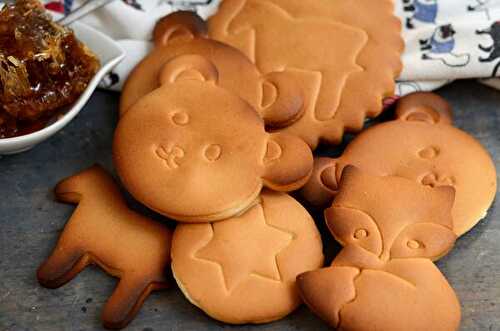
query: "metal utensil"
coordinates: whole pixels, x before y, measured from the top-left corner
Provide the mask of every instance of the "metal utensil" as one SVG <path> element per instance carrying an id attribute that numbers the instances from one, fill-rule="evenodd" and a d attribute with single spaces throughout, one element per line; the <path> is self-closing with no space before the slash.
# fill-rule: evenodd
<path id="1" fill-rule="evenodd" d="M 77 20 L 97 9 L 106 5 L 110 3 L 115 0 L 88 0 L 82 5 L 71 12 L 66 16 L 58 20 L 57 23 L 64 25 L 68 25 Z"/>

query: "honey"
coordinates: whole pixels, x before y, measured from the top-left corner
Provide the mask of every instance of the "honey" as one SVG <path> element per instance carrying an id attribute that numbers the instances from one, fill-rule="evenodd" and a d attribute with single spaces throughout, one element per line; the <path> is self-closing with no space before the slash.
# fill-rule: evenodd
<path id="1" fill-rule="evenodd" d="M 12 137 L 32 132 L 40 129 L 65 106 L 75 101 L 81 94 L 97 71 L 100 65 L 96 56 L 82 43 L 75 36 L 71 29 L 59 25 L 53 21 L 38 0 L 19 0 L 12 4 L 6 4 L 0 11 L 0 138 Z"/>

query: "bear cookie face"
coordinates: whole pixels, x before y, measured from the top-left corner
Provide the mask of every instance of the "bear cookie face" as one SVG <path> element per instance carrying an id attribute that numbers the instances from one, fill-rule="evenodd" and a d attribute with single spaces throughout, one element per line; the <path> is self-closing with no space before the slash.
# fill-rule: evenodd
<path id="1" fill-rule="evenodd" d="M 265 132 L 263 122 L 255 110 L 241 98 L 218 86 L 218 71 L 211 62 L 200 56 L 193 55 L 176 58 L 164 65 L 160 77 L 161 86 L 142 98 L 129 109 L 120 121 L 115 133 L 113 150 L 115 165 L 124 185 L 135 198 L 157 212 L 179 221 L 198 222 L 217 221 L 237 214 L 252 206 L 264 185 L 281 192 L 296 189 L 306 181 L 312 169 L 312 155 L 308 146 L 298 138 L 285 134 L 269 134 Z"/>
<path id="2" fill-rule="evenodd" d="M 346 165 L 353 165 L 375 175 L 390 175 L 408 178 L 428 187 L 452 186 L 457 191 L 452 211 L 454 232 L 458 235 L 463 235 L 481 220 L 494 200 L 497 184 L 495 166 L 489 154 L 479 142 L 467 133 L 451 125 L 451 109 L 445 100 L 435 94 L 427 93 L 416 93 L 403 97 L 398 103 L 395 120 L 376 125 L 362 132 L 349 144 L 340 157 L 336 159 L 324 158 L 316 158 L 312 177 L 302 190 L 302 194 L 307 200 L 316 205 L 325 205 L 330 204 L 338 189 L 338 182 Z"/>

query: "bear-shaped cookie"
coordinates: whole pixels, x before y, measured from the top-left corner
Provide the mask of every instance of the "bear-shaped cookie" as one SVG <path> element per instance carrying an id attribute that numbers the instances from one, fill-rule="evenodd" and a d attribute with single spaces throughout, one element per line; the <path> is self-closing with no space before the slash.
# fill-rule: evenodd
<path id="1" fill-rule="evenodd" d="M 57 244 L 49 258 L 39 268 L 37 274 L 38 281 L 44 286 L 50 288 L 57 288 L 72 280 L 81 271 L 90 264 L 96 264 L 109 274 L 120 279 L 113 293 L 107 301 L 102 314 L 102 320 L 105 327 L 114 329 L 124 327 L 134 318 L 151 291 L 168 287 L 165 271 L 169 266 L 170 260 L 171 231 L 166 227 L 129 209 L 113 179 L 100 166 L 94 166 L 60 182 L 55 189 L 55 195 L 61 201 L 78 205 L 61 234 Z"/>
<path id="2" fill-rule="evenodd" d="M 344 130 L 361 131 L 366 116 L 375 117 L 382 111 L 383 99 L 394 94 L 395 80 L 402 68 L 400 56 L 405 46 L 400 34 L 401 23 L 394 13 L 394 0 L 368 0 L 346 1 L 317 0 L 313 1 L 293 0 L 223 0 L 217 13 L 208 19 L 208 36 L 239 49 L 254 63 L 263 74 L 279 71 L 301 75 L 305 84 L 304 95 L 306 110 L 299 120 L 286 127 L 285 131 L 298 135 L 314 149 L 320 140 L 332 144 L 340 143 Z"/>
<path id="3" fill-rule="evenodd" d="M 218 70 L 212 62 L 198 54 L 174 58 L 165 64 L 159 76 L 161 86 L 144 96 L 131 107 L 120 120 L 115 132 L 113 151 L 115 167 L 125 187 L 138 200 L 150 208 L 166 216 L 179 221 L 194 222 L 218 221 L 243 212 L 254 204 L 263 186 L 279 191 L 289 191 L 297 189 L 306 182 L 312 170 L 313 159 L 311 150 L 300 138 L 284 133 L 266 133 L 262 119 L 250 105 L 237 95 L 218 85 Z"/>
<path id="4" fill-rule="evenodd" d="M 454 189 L 450 187 L 431 188 L 401 177 L 377 177 L 366 174 L 353 166 L 347 166 L 343 172 L 338 193 L 331 207 L 325 211 L 325 218 L 331 233 L 344 248 L 329 267 L 299 275 L 297 281 L 303 301 L 320 317 L 334 327 L 344 330 L 361 331 L 377 330 L 392 331 L 422 331 L 426 330 L 441 331 L 453 331 L 458 329 L 461 315 L 459 302 L 455 293 L 445 278 L 432 261 L 444 255 L 453 247 L 456 237 L 452 230 L 453 225 L 451 211 L 454 199 Z"/>
<path id="5" fill-rule="evenodd" d="M 458 236 L 468 231 L 483 218 L 494 199 L 497 185 L 496 170 L 490 155 L 478 141 L 463 131 L 451 125 L 451 109 L 447 102 L 436 94 L 428 93 L 415 93 L 402 98 L 397 105 L 395 120 L 376 125 L 362 132 L 350 143 L 338 159 L 316 158 L 313 173 L 308 183 L 302 188 L 301 192 L 305 199 L 317 206 L 324 206 L 330 204 L 338 189 L 337 185 L 344 167 L 350 164 L 376 175 L 390 175 L 399 176 L 414 180 L 424 185 L 435 187 L 446 185 L 453 186 L 457 192 L 453 209 L 453 229 Z"/>
<path id="6" fill-rule="evenodd" d="M 206 37 L 206 26 L 204 21 L 193 12 L 184 12 L 180 11 L 167 15 L 158 22 L 153 33 L 155 44 L 154 48 L 133 70 L 128 77 L 123 89 L 120 102 L 120 112 L 121 116 L 136 102 L 143 96 L 160 86 L 158 76 L 164 64 L 175 58 L 183 56 L 196 62 L 197 57 L 203 57 L 214 65 L 218 73 L 218 85 L 239 96 L 249 103 L 262 116 L 268 128 L 278 128 L 289 125 L 300 117 L 305 110 L 302 90 L 305 83 L 300 74 L 285 72 L 273 72 L 263 75 L 249 59 L 237 49 Z"/>

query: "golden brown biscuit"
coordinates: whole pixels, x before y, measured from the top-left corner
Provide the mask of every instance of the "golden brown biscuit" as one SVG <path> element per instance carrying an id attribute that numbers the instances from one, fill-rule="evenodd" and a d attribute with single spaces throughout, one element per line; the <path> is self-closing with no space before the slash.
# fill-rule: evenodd
<path id="1" fill-rule="evenodd" d="M 164 273 L 170 262 L 171 231 L 163 226 L 128 209 L 112 178 L 100 166 L 95 166 L 59 183 L 55 190 L 56 197 L 61 201 L 78 205 L 60 236 L 59 240 L 51 255 L 38 269 L 37 278 L 41 285 L 50 288 L 60 287 L 72 279 L 89 264 L 96 264 L 109 274 L 121 279 L 105 306 L 102 315 L 103 325 L 108 328 L 123 328 L 134 318 L 151 291 L 167 287 L 166 277 Z"/>
<path id="2" fill-rule="evenodd" d="M 199 224 L 179 225 L 174 232 L 172 251 L 172 270 L 179 286 L 190 301 L 212 317 L 218 320 L 235 324 L 268 322 L 282 318 L 294 310 L 300 303 L 295 283 L 296 276 L 302 272 L 320 268 L 323 264 L 322 245 L 320 236 L 312 218 L 300 204 L 286 194 L 268 191 L 264 191 L 260 198 L 260 202 L 242 215 L 223 221 L 210 224 Z"/>
<path id="3" fill-rule="evenodd" d="M 284 72 L 274 72 L 263 76 L 258 70 L 255 65 L 247 59 L 245 55 L 238 50 L 216 41 L 205 38 L 206 32 L 206 23 L 193 12 L 175 12 L 165 17 L 159 21 L 154 30 L 155 48 L 136 66 L 127 79 L 122 92 L 120 104 L 120 116 L 124 114 L 126 110 L 142 97 L 160 86 L 158 76 L 164 64 L 175 58 L 184 58 L 183 63 L 189 58 L 196 62 L 196 58 L 202 57 L 216 67 L 218 74 L 218 85 L 239 96 L 249 103 L 263 118 L 267 126 L 276 127 L 282 127 L 288 125 L 299 118 L 304 112 L 300 77 L 296 77 L 292 74 Z"/>
<path id="4" fill-rule="evenodd" d="M 395 80 L 402 68 L 400 56 L 405 46 L 400 35 L 401 24 L 394 14 L 393 0 L 378 0 L 339 1 L 323 0 L 308 1 L 300 0 L 223 0 L 219 10 L 208 22 L 208 33 L 210 37 L 242 50 L 257 66 L 262 73 L 277 72 L 288 72 L 301 76 L 304 87 L 305 114 L 285 130 L 301 137 L 314 149 L 321 139 L 328 143 L 339 143 L 345 130 L 358 131 L 362 129 L 365 116 L 374 117 L 382 111 L 382 99 L 394 94 Z"/>
<path id="5" fill-rule="evenodd" d="M 157 212 L 179 221 L 196 222 L 216 221 L 231 217 L 246 210 L 254 203 L 264 185 L 278 191 L 289 191 L 297 189 L 306 182 L 312 169 L 312 154 L 308 146 L 299 138 L 282 133 L 272 134 L 265 133 L 263 121 L 251 106 L 236 95 L 218 86 L 218 72 L 215 66 L 203 57 L 196 55 L 173 58 L 165 64 L 160 75 L 162 86 L 143 97 L 131 107 L 121 119 L 115 133 L 113 150 L 115 165 L 119 175 L 128 191 L 138 200 Z"/>
<path id="6" fill-rule="evenodd" d="M 453 233 L 451 211 L 454 199 L 454 189 L 450 187 L 431 188 L 400 177 L 374 177 L 363 173 L 353 166 L 347 166 L 343 172 L 338 193 L 331 208 L 325 211 L 326 222 L 332 234 L 344 247 L 330 267 L 298 275 L 297 281 L 301 295 L 307 305 L 319 316 L 334 327 L 344 330 L 361 331 L 377 330 L 392 331 L 421 331 L 428 330 L 451 331 L 458 329 L 460 321 L 460 305 L 455 293 L 439 270 L 432 262 L 447 253 L 453 246 L 457 236 Z"/>
<path id="7" fill-rule="evenodd" d="M 345 165 L 351 164 L 375 175 L 391 175 L 404 177 L 432 187 L 449 185 L 456 189 L 456 197 L 453 209 L 454 230 L 457 235 L 461 235 L 468 231 L 484 217 L 493 201 L 496 193 L 496 169 L 488 152 L 472 137 L 465 132 L 451 126 L 451 112 L 445 100 L 435 94 L 427 93 L 420 93 L 401 98 L 396 111 L 398 119 L 371 127 L 360 134 L 348 145 L 341 157 L 337 159 L 323 158 L 316 159 L 312 176 L 301 192 L 306 199 L 314 205 L 323 206 L 331 203 L 337 190 L 337 184 Z"/>

